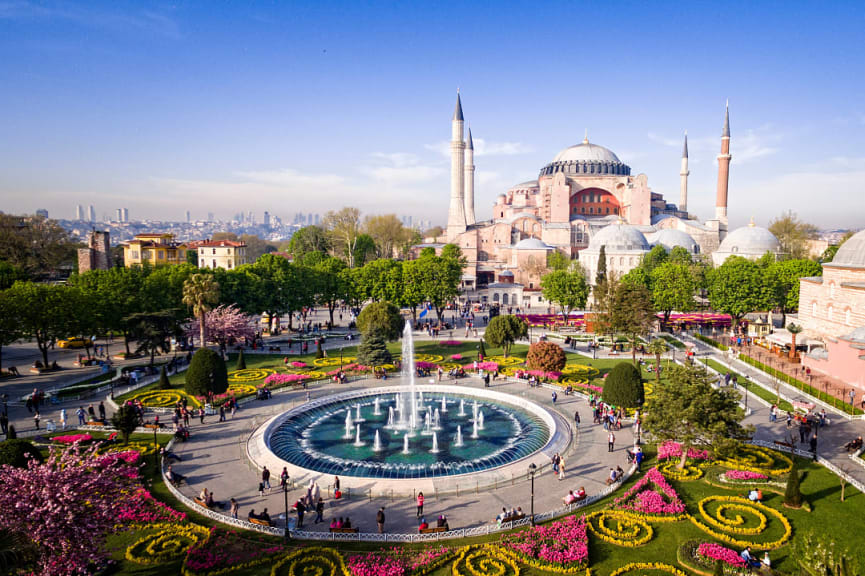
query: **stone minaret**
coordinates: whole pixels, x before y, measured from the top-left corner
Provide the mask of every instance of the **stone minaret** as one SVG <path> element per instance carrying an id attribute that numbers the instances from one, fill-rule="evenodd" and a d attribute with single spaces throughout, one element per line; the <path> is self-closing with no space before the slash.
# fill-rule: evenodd
<path id="1" fill-rule="evenodd" d="M 726 226 L 727 223 L 728 192 L 729 176 L 729 168 L 731 159 L 730 148 L 729 104 L 727 104 L 721 144 L 721 153 L 718 157 L 718 179 L 716 201 L 716 219 Z"/>
<path id="2" fill-rule="evenodd" d="M 472 136 L 470 127 L 468 127 L 467 142 L 465 154 L 464 181 L 464 206 L 466 222 L 467 225 L 475 224 L 474 197 L 474 178 L 475 166 L 473 160 L 473 153 L 474 153 Z"/>
<path id="3" fill-rule="evenodd" d="M 687 212 L 688 188 L 688 178 L 689 174 L 688 161 L 688 152 L 687 133 L 685 131 L 683 152 L 681 161 L 680 180 L 680 200 L 678 208 L 683 212 Z"/>
<path id="4" fill-rule="evenodd" d="M 464 120 L 459 92 L 458 92 L 454 115 L 452 120 L 451 161 L 451 193 L 447 227 L 447 239 L 450 243 L 460 234 L 466 231 L 466 218 L 464 188 L 465 144 L 463 140 L 464 126 Z"/>

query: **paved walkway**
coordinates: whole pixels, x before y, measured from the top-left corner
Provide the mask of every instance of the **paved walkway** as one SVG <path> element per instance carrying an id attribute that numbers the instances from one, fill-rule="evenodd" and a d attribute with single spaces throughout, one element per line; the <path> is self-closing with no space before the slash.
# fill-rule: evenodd
<path id="1" fill-rule="evenodd" d="M 305 392 L 293 391 L 275 395 L 271 401 L 248 403 L 232 421 L 193 426 L 191 440 L 175 447 L 183 461 L 174 465 L 175 470 L 188 477 L 189 483 L 181 489 L 189 496 L 197 495 L 204 486 L 214 492 L 217 500 L 227 501 L 231 496 L 238 500 L 244 519 L 251 508 L 260 513 L 265 506 L 272 517 L 284 513 L 284 496 L 278 486 L 279 470 L 272 470 L 273 489 L 262 498 L 257 491 L 260 474 L 245 458 L 246 437 L 259 424 L 271 416 L 305 401 Z M 535 478 L 535 510 L 539 512 L 559 507 L 568 491 L 583 486 L 589 494 L 602 491 L 611 466 L 627 467 L 626 448 L 633 445 L 633 435 L 628 427 L 618 432 L 615 452 L 607 452 L 607 435 L 602 426 L 591 424 L 591 412 L 585 400 L 560 394 L 555 409 L 571 424 L 574 411 L 579 409 L 583 423 L 566 455 L 566 479 L 561 481 L 548 470 Z M 529 513 L 531 488 L 526 476 L 513 484 L 466 494 L 441 496 L 426 493 L 425 516 L 430 522 L 440 514 L 447 515 L 451 528 L 475 527 L 491 522 L 502 507 L 522 507 L 524 512 Z M 324 524 L 313 524 L 314 514 L 305 516 L 304 529 L 327 531 L 332 516 L 347 516 L 363 531 L 375 531 L 375 514 L 380 506 L 385 506 L 388 532 L 412 532 L 417 526 L 415 503 L 412 498 L 365 498 L 356 496 L 348 500 L 328 501 Z M 542 388 L 528 389 L 523 382 L 500 382 L 492 387 L 497 390 L 526 396 L 535 402 L 551 408 L 550 390 Z M 289 506 L 305 493 L 305 487 L 297 487 L 289 492 Z M 483 383 L 478 377 L 459 381 L 459 385 L 480 388 Z M 380 380 L 354 382 L 353 387 L 381 386 Z M 329 385 L 312 391 L 313 398 L 333 388 Z M 327 486 L 321 486 L 323 493 L 328 495 Z"/>

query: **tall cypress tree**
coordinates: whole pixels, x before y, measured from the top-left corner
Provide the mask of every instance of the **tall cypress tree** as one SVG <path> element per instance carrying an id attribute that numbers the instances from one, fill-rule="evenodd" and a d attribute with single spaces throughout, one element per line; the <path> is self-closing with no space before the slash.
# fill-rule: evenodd
<path id="1" fill-rule="evenodd" d="M 599 252 L 599 257 L 598 264 L 595 281 L 596 285 L 602 284 L 606 281 L 607 273 L 607 266 L 605 245 L 602 245 Z"/>

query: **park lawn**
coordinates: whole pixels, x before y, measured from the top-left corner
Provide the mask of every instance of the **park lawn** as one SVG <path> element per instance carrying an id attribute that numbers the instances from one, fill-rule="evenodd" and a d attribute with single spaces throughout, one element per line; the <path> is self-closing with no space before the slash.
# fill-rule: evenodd
<path id="1" fill-rule="evenodd" d="M 752 393 L 771 404 L 777 403 L 780 410 L 788 412 L 794 412 L 793 406 L 787 400 L 781 399 L 779 403 L 777 394 L 750 380 L 742 375 L 730 370 L 721 364 L 714 360 L 708 358 L 707 362 L 710 367 L 721 374 L 728 372 L 733 376 L 737 377 L 740 386 L 744 386 L 747 391 Z"/>
<path id="2" fill-rule="evenodd" d="M 670 345 L 679 350 L 685 349 L 685 344 L 675 337 L 669 334 L 659 334 L 660 339 L 661 338 Z"/>

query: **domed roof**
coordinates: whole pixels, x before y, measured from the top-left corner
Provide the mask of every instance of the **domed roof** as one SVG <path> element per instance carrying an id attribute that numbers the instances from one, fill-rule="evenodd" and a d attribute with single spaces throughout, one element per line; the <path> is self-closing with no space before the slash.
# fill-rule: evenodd
<path id="1" fill-rule="evenodd" d="M 537 238 L 532 237 L 521 240 L 514 245 L 514 248 L 518 250 L 549 250 L 554 248 L 546 244 Z"/>
<path id="2" fill-rule="evenodd" d="M 538 180 L 531 180 L 533 181 L 528 181 L 512 186 L 509 190 L 532 189 L 539 188 Z"/>
<path id="3" fill-rule="evenodd" d="M 694 254 L 698 252 L 698 243 L 687 233 L 677 229 L 662 229 L 654 238 L 654 244 L 663 246 L 669 252 L 675 247 L 681 247 L 686 249 L 689 253 Z"/>
<path id="4" fill-rule="evenodd" d="M 736 255 L 761 256 L 767 252 L 776 254 L 780 252 L 780 244 L 777 238 L 768 229 L 757 226 L 752 221 L 750 225 L 738 228 L 729 233 L 720 244 L 717 252 Z"/>
<path id="5" fill-rule="evenodd" d="M 513 277 L 514 275 L 515 274 L 511 271 L 509 270 L 505 270 L 499 273 L 500 278 L 501 277 Z"/>
<path id="6" fill-rule="evenodd" d="M 602 146 L 589 143 L 587 139 L 581 143 L 567 148 L 563 150 L 554 158 L 553 162 L 561 162 L 584 161 L 588 162 L 593 161 L 598 162 L 621 163 L 618 157 L 610 150 Z"/>
<path id="7" fill-rule="evenodd" d="M 605 246 L 606 253 L 629 251 L 647 251 L 650 249 L 648 241 L 640 230 L 635 227 L 620 221 L 609 225 L 601 229 L 596 233 L 591 236 L 587 250 L 594 252 L 600 251 L 601 246 Z"/>
<path id="8" fill-rule="evenodd" d="M 850 267 L 865 268 L 865 230 L 862 230 L 851 237 L 841 245 L 831 263 L 832 265 Z"/>

